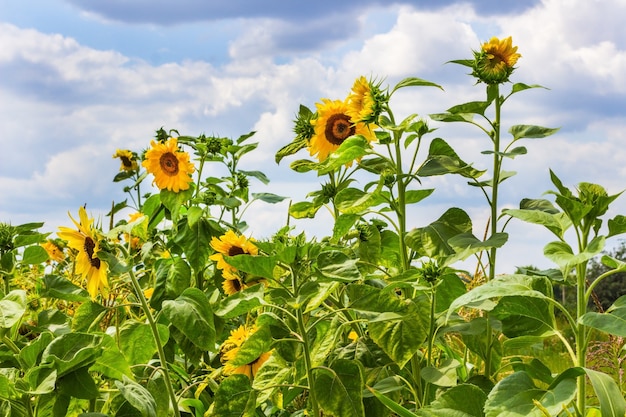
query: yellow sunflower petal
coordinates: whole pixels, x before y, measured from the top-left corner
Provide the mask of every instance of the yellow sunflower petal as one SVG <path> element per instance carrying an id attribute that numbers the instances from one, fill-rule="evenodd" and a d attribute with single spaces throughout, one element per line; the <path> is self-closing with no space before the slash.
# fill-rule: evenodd
<path id="1" fill-rule="evenodd" d="M 159 189 L 166 189 L 170 191 L 177 192 L 188 189 L 192 180 L 190 175 L 195 171 L 195 167 L 190 161 L 189 153 L 180 151 L 179 152 L 176 138 L 170 138 L 164 143 L 159 143 L 151 140 L 151 148 L 145 153 L 145 159 L 142 164 L 148 172 L 154 175 L 154 182 Z"/>

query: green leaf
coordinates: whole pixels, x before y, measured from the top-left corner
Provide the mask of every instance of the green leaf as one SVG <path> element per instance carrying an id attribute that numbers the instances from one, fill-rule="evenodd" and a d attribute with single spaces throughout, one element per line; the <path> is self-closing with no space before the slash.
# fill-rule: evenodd
<path id="1" fill-rule="evenodd" d="M 189 288 L 191 279 L 191 269 L 188 263 L 183 258 L 178 257 L 161 259 L 156 262 L 156 280 L 153 294 L 150 299 L 150 306 L 160 311 L 163 300 L 174 299 L 180 295 L 186 288 Z"/>
<path id="2" fill-rule="evenodd" d="M 257 401 L 261 403 L 269 399 L 278 388 L 279 385 L 287 383 L 294 372 L 294 368 L 290 367 L 288 363 L 278 355 L 274 354 L 260 367 L 256 374 L 252 383 L 252 387 L 258 391 L 258 397 Z M 269 390 L 268 387 L 277 387 Z"/>
<path id="3" fill-rule="evenodd" d="M 492 154 L 496 154 L 502 157 L 505 157 L 513 159 L 517 156 L 527 154 L 527 148 L 522 146 L 518 147 L 516 147 L 507 152 L 495 152 L 491 150 L 486 150 L 481 152 L 481 154 L 485 154 L 487 155 Z"/>
<path id="4" fill-rule="evenodd" d="M 239 172 L 247 176 L 256 178 L 264 184 L 267 185 L 270 181 L 268 177 L 262 172 L 257 170 L 253 171 L 240 170 Z"/>
<path id="5" fill-rule="evenodd" d="M 212 351 L 215 347 L 215 343 L 216 333 L 213 320 L 213 314 L 211 310 L 207 296 L 200 290 L 196 288 L 187 288 L 176 300 L 167 300 L 163 302 L 162 309 L 162 313 L 167 317 L 174 327 L 178 329 L 195 345 L 203 350 Z"/>
<path id="6" fill-rule="evenodd" d="M 261 277 L 269 279 L 274 279 L 274 269 L 277 264 L 277 256 L 256 255 L 242 254 L 241 255 L 231 256 L 224 256 L 224 260 L 238 270 L 248 273 L 253 277 Z"/>
<path id="7" fill-rule="evenodd" d="M 180 209 L 183 204 L 193 197 L 194 189 L 193 182 L 189 189 L 176 192 L 170 191 L 166 189 L 162 189 L 160 193 L 160 200 L 163 205 L 169 210 L 171 214 L 171 218 L 172 222 L 177 223 Z"/>
<path id="8" fill-rule="evenodd" d="M 395 85 L 390 94 L 393 94 L 397 90 L 401 88 L 409 87 L 414 86 L 423 86 L 436 87 L 442 90 L 444 89 L 438 84 L 414 77 L 407 77 Z"/>
<path id="9" fill-rule="evenodd" d="M 235 367 L 247 365 L 252 363 L 260 357 L 264 353 L 269 351 L 271 347 L 272 339 L 269 326 L 259 326 L 257 330 L 248 337 L 238 349 L 234 357 L 229 360 L 229 364 Z"/>
<path id="10" fill-rule="evenodd" d="M 301 173 L 309 172 L 310 171 L 315 170 L 319 167 L 319 163 L 309 160 L 295 160 L 297 161 L 293 161 L 290 165 L 290 168 L 295 171 Z"/>
<path id="11" fill-rule="evenodd" d="M 427 159 L 417 171 L 417 175 L 422 176 L 431 176 L 449 174 L 458 174 L 467 178 L 475 179 L 481 176 L 485 171 L 481 171 L 477 170 L 470 165 L 461 160 L 451 147 L 441 138 L 436 138 L 431 142 Z"/>
<path id="12" fill-rule="evenodd" d="M 483 408 L 487 397 L 483 390 L 476 385 L 468 384 L 461 384 L 447 390 L 428 406 L 417 410 L 418 416 L 431 417 L 447 417 L 451 416 L 458 417 L 480 417 L 484 416 Z"/>
<path id="13" fill-rule="evenodd" d="M 333 238 L 337 240 L 343 238 L 350 230 L 361 216 L 357 214 L 344 213 L 339 215 L 335 221 L 333 228 Z"/>
<path id="14" fill-rule="evenodd" d="M 86 333 L 70 332 L 53 339 L 43 352 L 41 358 L 41 364 L 53 363 L 57 371 L 57 376 L 61 377 L 80 368 L 92 365 L 100 355 L 102 351 L 102 336 Z"/>
<path id="15" fill-rule="evenodd" d="M 558 237 L 562 239 L 566 230 L 571 227 L 572 223 L 565 213 L 561 212 L 552 205 L 548 200 L 540 199 L 523 199 L 520 203 L 520 209 L 504 209 L 503 213 L 529 223 L 542 225 Z"/>
<path id="16" fill-rule="evenodd" d="M 187 261 L 197 274 L 205 268 L 209 256 L 211 252 L 210 241 L 212 236 L 221 235 L 220 231 L 212 227 L 210 222 L 206 218 L 202 217 L 196 221 L 193 225 L 189 225 L 186 221 L 182 221 L 180 225 L 175 239 L 176 243 L 180 244 L 186 256 Z"/>
<path id="17" fill-rule="evenodd" d="M 362 135 L 355 135 L 344 140 L 338 148 L 328 156 L 328 158 L 319 164 L 318 170 L 318 174 L 326 174 L 334 171 L 340 167 L 353 162 L 371 152 L 371 147 L 368 140 Z"/>
<path id="18" fill-rule="evenodd" d="M 263 304 L 264 286 L 263 284 L 258 284 L 247 288 L 223 299 L 215 311 L 215 315 L 227 319 L 233 318 L 249 312 Z"/>
<path id="19" fill-rule="evenodd" d="M 255 417 L 256 394 L 251 386 L 249 378 L 245 375 L 235 374 L 223 379 L 215 393 L 213 414 L 212 415 L 216 417 Z"/>
<path id="20" fill-rule="evenodd" d="M 76 310 L 72 322 L 72 330 L 76 332 L 87 332 L 97 328 L 100 321 L 109 310 L 105 307 L 91 300 L 87 300 L 80 305 Z"/>
<path id="21" fill-rule="evenodd" d="M 18 356 L 19 362 L 23 369 L 27 369 L 31 368 L 35 366 L 39 360 L 40 355 L 48 344 L 52 341 L 53 337 L 51 333 L 47 332 L 43 332 L 34 340 L 22 348 Z M 1 393 L 0 397 L 2 397 Z"/>
<path id="22" fill-rule="evenodd" d="M 302 201 L 291 205 L 289 208 L 289 214 L 293 217 L 297 219 L 306 218 L 314 218 L 317 212 L 322 205 L 323 204 L 305 201 Z"/>
<path id="23" fill-rule="evenodd" d="M 99 395 L 99 391 L 97 386 L 88 371 L 88 367 L 82 367 L 56 380 L 56 392 L 57 394 L 69 396 L 81 399 L 96 399 Z"/>
<path id="24" fill-rule="evenodd" d="M 438 368 L 431 366 L 422 368 L 419 375 L 427 382 L 442 387 L 452 387 L 457 385 L 457 368 L 461 365 L 460 362 L 455 359 L 445 359 Z"/>
<path id="25" fill-rule="evenodd" d="M 365 285 L 351 284 L 346 289 L 350 302 L 350 306 L 362 316 L 369 319 L 369 332 L 372 339 L 383 351 L 401 367 L 405 365 L 425 341 L 428 335 L 428 326 L 429 308 L 427 303 L 416 303 L 412 301 L 399 299 L 394 293 L 386 292 L 381 289 Z"/>
<path id="26" fill-rule="evenodd" d="M 494 248 L 502 247 L 508 239 L 508 233 L 494 233 L 485 241 L 480 240 L 470 233 L 461 233 L 450 238 L 447 243 L 452 247 L 456 254 L 447 260 L 445 264 L 450 264 L 458 260 L 464 260 L 476 253 Z"/>
<path id="27" fill-rule="evenodd" d="M 90 296 L 86 290 L 76 285 L 65 277 L 57 275 L 45 275 L 42 280 L 43 287 L 40 293 L 41 297 L 47 297 L 60 299 L 68 301 L 83 301 L 85 302 L 90 300 Z"/>
<path id="28" fill-rule="evenodd" d="M 289 198 L 287 197 L 280 196 L 272 193 L 251 193 L 252 197 L 257 200 L 263 201 L 263 202 L 271 204 L 275 204 L 283 201 Z"/>
<path id="29" fill-rule="evenodd" d="M 621 234 L 626 233 L 626 216 L 622 215 L 618 215 L 611 219 L 608 220 L 608 228 L 609 232 L 607 238 Z"/>
<path id="30" fill-rule="evenodd" d="M 142 323 L 131 320 L 126 320 L 119 329 L 119 338 L 118 342 L 121 350 L 130 365 L 147 364 L 158 350 L 149 324 Z M 169 330 L 165 325 L 157 324 L 157 327 L 161 343 L 165 344 L 169 338 Z"/>
<path id="31" fill-rule="evenodd" d="M 122 395 L 131 406 L 139 411 L 143 417 L 157 417 L 156 403 L 151 393 L 144 387 L 124 376 L 123 381 L 114 381 L 116 386 Z"/>
<path id="32" fill-rule="evenodd" d="M 432 120 L 436 121 L 445 122 L 472 122 L 474 116 L 470 113 L 451 114 L 449 113 L 439 113 L 437 114 L 430 114 L 429 116 Z"/>
<path id="33" fill-rule="evenodd" d="M 584 367 L 584 370 L 589 378 L 600 403 L 600 408 L 602 417 L 623 417 L 626 413 L 626 402 L 620 388 L 612 377 L 604 373 L 590 369 Z"/>
<path id="34" fill-rule="evenodd" d="M 501 275 L 492 280 L 472 289 L 455 300 L 450 306 L 448 313 L 448 319 L 455 310 L 463 306 L 472 308 L 476 308 L 488 311 L 492 310 L 496 304 L 493 302 L 484 302 L 509 296 L 532 297 L 546 300 L 550 299 L 544 293 L 535 289 L 537 285 L 537 280 L 545 280 L 545 277 L 535 277 L 516 274 L 511 275 Z"/>
<path id="35" fill-rule="evenodd" d="M 364 388 L 363 375 L 363 371 L 359 362 L 345 359 L 337 359 L 328 367 L 313 368 L 314 380 L 312 385 L 312 389 L 315 393 L 316 399 L 321 410 L 325 415 L 347 417 L 364 417 L 365 415 L 362 398 L 362 392 Z"/>
<path id="36" fill-rule="evenodd" d="M 536 387 L 529 375 L 524 371 L 514 373 L 499 381 L 489 394 L 484 407 L 486 417 L 544 417 L 543 411 L 536 406 L 533 400 L 537 401 L 540 405 L 552 415 L 558 415 L 576 396 L 576 378 L 565 378 L 549 390 L 544 390 Z"/>
<path id="37" fill-rule="evenodd" d="M 276 153 L 275 158 L 275 162 L 278 164 L 285 156 L 289 156 L 295 154 L 301 149 L 305 148 L 307 146 L 308 142 L 306 138 L 297 137 L 290 143 L 284 146 Z"/>
<path id="38" fill-rule="evenodd" d="M 470 113 L 475 114 L 484 115 L 485 110 L 491 105 L 491 101 L 475 101 L 453 106 L 446 111 L 451 114 L 463 114 Z"/>
<path id="39" fill-rule="evenodd" d="M 573 267 L 591 259 L 602 251 L 605 246 L 605 236 L 596 236 L 587 246 L 584 251 L 574 255 L 572 248 L 566 243 L 561 241 L 549 242 L 544 248 L 544 255 L 559 266 L 564 276 L 568 275 Z"/>
<path id="40" fill-rule="evenodd" d="M 529 85 L 522 83 L 515 83 L 512 87 L 511 93 L 509 94 L 512 94 L 529 89 L 536 88 L 547 88 L 537 84 Z"/>
<path id="41" fill-rule="evenodd" d="M 124 375 L 131 377 L 133 375 L 130 367 L 124 356 L 119 349 L 114 339 L 107 334 L 104 334 L 102 340 L 102 352 L 91 369 L 96 372 L 98 372 L 107 377 L 113 379 L 122 380 Z"/>
<path id="42" fill-rule="evenodd" d="M 620 337 L 626 337 L 626 306 L 620 306 L 616 307 L 614 306 L 606 313 L 588 312 L 579 318 L 579 323 L 599 330 L 612 335 Z"/>
<path id="43" fill-rule="evenodd" d="M 317 267 L 324 278 L 334 281 L 345 282 L 349 282 L 362 279 L 362 276 L 357 266 L 357 259 L 352 259 L 341 251 L 323 251 L 317 258 Z"/>
<path id="44" fill-rule="evenodd" d="M 24 251 L 22 261 L 24 264 L 28 264 L 33 265 L 42 263 L 49 259 L 49 255 L 43 247 L 38 245 L 33 245 L 27 247 Z"/>
<path id="45" fill-rule="evenodd" d="M 423 189 L 421 190 L 407 190 L 405 194 L 405 204 L 414 204 L 419 202 L 431 195 L 435 190 L 433 189 Z"/>
<path id="46" fill-rule="evenodd" d="M 6 295 L 0 302 L 0 327 L 6 329 L 10 328 L 20 321 L 26 311 L 27 303 L 27 299 L 26 292 L 22 290 L 13 290 Z"/>
<path id="47" fill-rule="evenodd" d="M 456 253 L 453 247 L 448 243 L 451 238 L 458 235 L 471 233 L 472 229 L 471 219 L 466 212 L 459 208 L 449 208 L 439 219 L 427 226 L 409 231 L 406 236 L 406 244 L 420 255 L 432 258 L 445 258 Z"/>
<path id="48" fill-rule="evenodd" d="M 557 132 L 560 128 L 548 128 L 532 125 L 514 125 L 509 129 L 509 133 L 513 134 L 513 141 L 518 140 L 524 138 L 541 138 L 549 136 Z"/>
<path id="49" fill-rule="evenodd" d="M 365 192 L 355 188 L 345 188 L 338 192 L 334 200 L 336 206 L 340 212 L 348 214 L 359 214 L 370 208 L 381 204 L 386 201 L 380 192 L 382 188 L 382 182 L 379 182 L 378 187 L 372 192 Z"/>
<path id="50" fill-rule="evenodd" d="M 367 387 L 374 395 L 380 402 L 396 414 L 401 417 L 419 417 L 418 415 L 413 413 L 378 391 L 370 387 Z"/>

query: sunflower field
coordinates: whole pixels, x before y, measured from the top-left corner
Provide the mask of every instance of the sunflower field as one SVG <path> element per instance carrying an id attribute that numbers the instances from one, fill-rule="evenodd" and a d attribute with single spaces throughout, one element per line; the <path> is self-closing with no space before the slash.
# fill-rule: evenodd
<path id="1" fill-rule="evenodd" d="M 357 78 L 345 99 L 327 99 L 297 108 L 293 139 L 276 152 L 275 161 L 291 172 L 317 176 L 323 181 L 302 201 L 290 203 L 285 226 L 268 238 L 246 235 L 246 209 L 252 204 L 273 204 L 289 199 L 275 194 L 251 192 L 251 182 L 269 183 L 264 172 L 243 170 L 246 156 L 255 150 L 254 132 L 235 138 L 181 135 L 178 131 L 159 129 L 146 152 L 119 149 L 112 155 L 122 163 L 113 181 L 122 185 L 129 198 L 113 205 L 105 220 L 94 220 L 84 206 L 71 211 L 67 226 L 59 226 L 56 236 L 38 231 L 44 224 L 0 225 L 0 364 L 0 416 L 164 417 L 169 416 L 257 416 L 368 417 L 625 416 L 626 410 L 624 373 L 626 325 L 626 297 L 619 298 L 606 312 L 589 310 L 595 286 L 608 276 L 626 271 L 626 263 L 605 254 L 600 258 L 607 271 L 590 283 L 586 280 L 589 261 L 602 254 L 607 240 L 626 232 L 626 216 L 604 217 L 617 195 L 609 195 L 601 185 L 584 182 L 570 189 L 550 170 L 553 191 L 521 199 L 518 209 L 502 209 L 497 196 L 514 172 L 504 170 L 508 160 L 526 155 L 524 140 L 546 138 L 558 129 L 526 124 L 500 125 L 509 100 L 518 100 L 518 93 L 543 87 L 511 81 L 520 54 L 510 38 L 486 41 L 469 59 L 457 60 L 484 94 L 484 100 L 459 104 L 441 113 L 395 119 L 392 107 L 394 93 L 405 88 L 442 88 L 421 78 L 408 78 L 391 87 L 376 79 Z M 407 212 L 435 191 L 422 186 L 422 178 L 457 175 L 482 194 L 491 217 L 484 236 L 474 236 L 472 218 L 460 207 L 449 207 L 431 224 L 409 224 Z M 548 230 L 554 239 L 543 250 L 555 268 L 542 271 L 521 269 L 512 274 L 495 274 L 499 249 L 508 242 L 507 225 L 513 221 Z M 479 169 L 462 159 L 446 140 L 434 136 L 428 121 L 459 124 L 484 132 L 484 152 L 493 164 Z M 320 210 L 332 213 L 332 235 L 317 237 L 295 232 L 292 223 L 317 217 Z M 575 293 L 575 308 L 554 296 L 554 289 L 565 284 Z M 547 346 L 565 353 L 565 365 L 555 368 L 545 353 Z M 219 178 L 206 175 L 207 164 L 218 164 L 227 174 Z M 459 263 L 476 265 L 472 270 L 459 269 Z M 602 355 L 602 366 L 591 357 Z"/>

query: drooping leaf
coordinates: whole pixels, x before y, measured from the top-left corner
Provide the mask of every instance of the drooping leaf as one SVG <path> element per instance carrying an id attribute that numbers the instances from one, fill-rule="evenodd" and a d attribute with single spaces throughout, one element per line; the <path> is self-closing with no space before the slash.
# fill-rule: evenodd
<path id="1" fill-rule="evenodd" d="M 448 242 L 452 237 L 472 232 L 472 225 L 471 220 L 464 210 L 457 208 L 451 208 L 444 213 L 439 219 L 427 226 L 409 231 L 406 236 L 406 244 L 420 255 L 442 259 L 455 254 L 456 252 Z"/>
<path id="2" fill-rule="evenodd" d="M 13 290 L 0 300 L 0 327 L 7 329 L 19 322 L 26 311 L 27 303 L 27 299 L 26 292 L 22 290 Z"/>
<path id="3" fill-rule="evenodd" d="M 50 343 L 42 353 L 40 364 L 45 364 L 49 363 L 54 364 L 58 377 L 61 377 L 80 368 L 92 365 L 100 355 L 102 351 L 102 335 L 85 333 L 71 332 L 57 337 L 53 340 Z"/>
<path id="4" fill-rule="evenodd" d="M 454 150 L 441 138 L 436 138 L 431 142 L 427 159 L 418 170 L 417 174 L 420 176 L 431 176 L 449 174 L 458 174 L 467 178 L 475 179 L 481 176 L 485 171 L 481 171 L 474 168 L 470 165 L 461 160 Z"/>
<path id="5" fill-rule="evenodd" d="M 116 380 L 115 384 L 118 389 L 124 398 L 131 406 L 139 411 L 142 417 L 157 417 L 156 401 L 152 395 L 146 388 L 126 377 L 124 377 L 122 381 Z"/>
<path id="6" fill-rule="evenodd" d="M 272 193 L 251 193 L 252 197 L 257 200 L 263 201 L 263 202 L 271 204 L 275 204 L 283 201 L 289 198 L 287 197 L 280 196 Z"/>
<path id="7" fill-rule="evenodd" d="M 349 282 L 362 279 L 362 275 L 357 266 L 357 260 L 352 258 L 340 251 L 333 250 L 321 252 L 317 259 L 317 266 L 323 278 L 343 282 Z"/>
<path id="8" fill-rule="evenodd" d="M 414 86 L 424 86 L 435 87 L 444 90 L 441 86 L 435 83 L 415 77 L 407 77 L 396 84 L 392 90 L 390 94 L 393 94 L 397 90 L 401 88 L 409 87 Z"/>

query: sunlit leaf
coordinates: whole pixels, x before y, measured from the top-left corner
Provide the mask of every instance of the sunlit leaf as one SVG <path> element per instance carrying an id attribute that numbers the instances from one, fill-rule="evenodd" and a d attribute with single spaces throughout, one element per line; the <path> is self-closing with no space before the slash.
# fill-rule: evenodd
<path id="1" fill-rule="evenodd" d="M 539 126 L 531 125 L 514 125 L 509 129 L 509 133 L 513 134 L 513 140 L 518 140 L 524 138 L 543 138 L 551 135 L 557 132 L 560 128 L 548 128 Z"/>
<path id="2" fill-rule="evenodd" d="M 203 350 L 212 351 L 215 347 L 216 332 L 213 320 L 213 314 L 210 307 L 207 296 L 200 290 L 196 288 L 187 288 L 179 297 L 174 300 L 167 300 L 163 302 L 162 308 L 162 312 L 169 320 L 172 325 L 178 329 L 195 345 Z"/>
<path id="3" fill-rule="evenodd" d="M 584 370 L 589 378 L 600 403 L 600 408 L 602 417 L 621 417 L 625 415 L 626 411 L 626 402 L 620 388 L 612 377 L 604 373 L 586 368 Z"/>
<path id="4" fill-rule="evenodd" d="M 312 387 L 321 410 L 328 415 L 346 417 L 364 417 L 364 410 L 362 398 L 362 392 L 364 388 L 363 375 L 363 371 L 358 361 L 354 361 L 342 359 L 337 359 L 328 367 L 314 368 L 314 381 Z"/>

